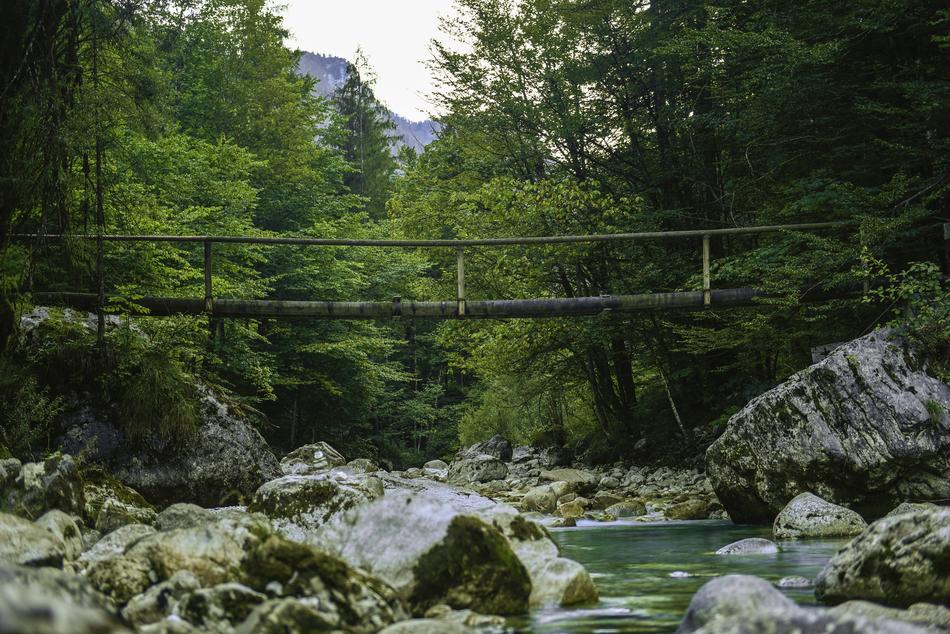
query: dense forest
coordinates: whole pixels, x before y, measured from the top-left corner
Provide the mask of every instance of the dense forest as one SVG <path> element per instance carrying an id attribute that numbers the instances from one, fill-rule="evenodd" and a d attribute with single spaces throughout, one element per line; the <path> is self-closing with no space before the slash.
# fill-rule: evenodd
<path id="1" fill-rule="evenodd" d="M 845 3 L 708 0 L 458 0 L 459 15 L 445 23 L 446 41 L 432 43 L 440 137 L 420 154 L 393 151 L 392 124 L 365 65 L 354 65 L 331 98 L 314 96 L 314 78 L 297 73 L 300 52 L 288 49 L 279 7 L 264 0 L 16 0 L 6 3 L 0 50 L 0 371 L 2 443 L 17 455 L 43 455 L 55 441 L 57 420 L 78 393 L 108 400 L 132 437 L 151 433 L 187 439 L 199 385 L 220 391 L 257 417 L 269 442 L 288 449 L 315 440 L 393 465 L 417 464 L 498 432 L 515 442 L 567 447 L 596 462 L 627 456 L 666 461 L 690 460 L 745 402 L 811 362 L 811 347 L 856 337 L 903 314 L 937 353 L 950 341 L 950 299 L 940 277 L 950 266 L 941 226 L 950 220 L 950 10 L 929 0 L 863 0 Z M 144 295 L 203 297 L 201 244 L 107 242 L 98 261 L 96 243 L 70 235 L 103 233 L 381 238 L 474 238 L 721 228 L 835 220 L 850 223 L 835 230 L 716 238 L 712 244 L 714 286 L 762 288 L 771 296 L 752 309 L 538 320 L 353 322 L 140 318 L 133 300 Z M 453 299 L 455 291 L 453 251 L 234 245 L 215 245 L 214 291 L 217 297 L 305 300 Z M 597 296 L 701 289 L 700 240 L 626 242 L 472 250 L 467 265 L 469 299 Z M 15 331 L 34 289 L 95 292 L 99 266 L 116 316 L 103 341 L 70 319 L 51 319 L 45 345 L 26 347 Z M 861 287 L 868 282 L 864 301 L 798 302 L 805 290 Z M 60 239 L 22 238 L 22 234 L 66 234 Z"/>

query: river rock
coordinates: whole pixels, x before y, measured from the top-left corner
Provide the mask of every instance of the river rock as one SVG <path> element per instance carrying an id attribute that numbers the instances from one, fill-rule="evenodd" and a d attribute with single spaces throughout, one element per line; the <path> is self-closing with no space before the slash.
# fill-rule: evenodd
<path id="1" fill-rule="evenodd" d="M 237 582 L 227 582 L 208 588 L 197 589 L 189 593 L 178 602 L 175 612 L 183 619 L 201 631 L 210 632 L 232 632 L 235 626 L 240 625 L 256 607 L 268 599 L 266 595 Z"/>
<path id="2" fill-rule="evenodd" d="M 694 596 L 676 634 L 744 634 L 763 632 L 771 634 L 852 634 L 859 632 L 870 634 L 922 634 L 927 631 L 907 623 L 885 619 L 869 619 L 852 614 L 800 607 L 761 578 L 744 575 L 729 575 L 707 582 Z"/>
<path id="3" fill-rule="evenodd" d="M 63 543 L 65 560 L 75 561 L 81 554 L 83 550 L 83 537 L 79 525 L 73 517 L 66 513 L 57 509 L 52 509 L 36 520 L 35 525 L 44 528 L 53 534 Z"/>
<path id="4" fill-rule="evenodd" d="M 462 513 L 451 505 L 424 495 L 402 492 L 388 494 L 379 500 L 336 519 L 319 532 L 316 543 L 325 544 L 343 559 L 380 577 L 395 588 L 409 603 L 415 614 L 422 615 L 429 608 L 441 602 L 458 609 L 471 609 L 488 614 L 517 614 L 527 611 L 532 583 L 526 569 L 503 534 L 473 513 Z"/>
<path id="5" fill-rule="evenodd" d="M 20 517 L 0 512 L 0 563 L 33 566 L 61 567 L 66 554 L 66 546 L 62 539 L 49 530 Z"/>
<path id="6" fill-rule="evenodd" d="M 644 503 L 639 500 L 624 500 L 624 501 L 614 504 L 606 508 L 605 512 L 618 518 L 638 517 L 646 514 L 646 508 Z"/>
<path id="7" fill-rule="evenodd" d="M 439 480 L 444 480 L 448 475 L 449 466 L 446 462 L 437 459 L 426 462 L 422 467 L 423 475 L 427 477 Z"/>
<path id="8" fill-rule="evenodd" d="M 129 600 L 157 583 L 170 579 L 178 572 L 189 571 L 205 586 L 214 585 L 238 577 L 247 546 L 261 539 L 250 532 L 235 530 L 236 526 L 222 523 L 153 533 L 136 540 L 120 555 L 100 558 L 90 564 L 86 571 L 87 576 L 100 591 L 111 597 L 120 605 L 126 604 Z M 261 527 L 259 531 L 266 531 L 267 527 Z"/>
<path id="9" fill-rule="evenodd" d="M 586 511 L 586 506 L 580 499 L 576 499 L 557 506 L 556 514 L 560 517 L 566 519 L 571 519 L 575 520 L 583 517 Z"/>
<path id="10" fill-rule="evenodd" d="M 557 507 L 557 496 L 550 485 L 543 485 L 529 490 L 521 500 L 521 509 L 526 512 L 535 511 L 543 513 L 553 513 Z"/>
<path id="11" fill-rule="evenodd" d="M 709 518 L 710 506 L 708 501 L 703 499 L 691 499 L 673 505 L 664 510 L 665 517 L 672 520 L 699 520 Z"/>
<path id="12" fill-rule="evenodd" d="M 128 623 L 137 628 L 153 623 L 158 622 L 172 614 L 176 609 L 180 600 L 187 594 L 200 588 L 201 584 L 195 575 L 188 570 L 177 572 L 170 578 L 151 587 L 143 593 L 133 597 L 122 610 L 122 615 Z"/>
<path id="13" fill-rule="evenodd" d="M 346 459 L 330 445 L 323 441 L 302 446 L 287 454 L 281 461 L 280 466 L 284 474 L 303 475 L 317 474 L 346 464 Z"/>
<path id="14" fill-rule="evenodd" d="M 868 525 L 859 514 L 847 508 L 826 501 L 811 493 L 802 493 L 791 500 L 776 518 L 773 527 L 773 536 L 778 539 L 809 537 L 831 538 L 836 537 L 850 537 L 860 534 Z"/>
<path id="15" fill-rule="evenodd" d="M 950 509 L 911 512 L 884 518 L 873 523 L 860 535 L 851 541 L 832 558 L 816 578 L 816 596 L 825 603 L 837 603 L 852 599 L 861 599 L 901 607 L 920 602 L 950 604 Z"/>
<path id="16" fill-rule="evenodd" d="M 782 588 L 812 588 L 814 585 L 813 581 L 805 577 L 799 576 L 788 576 L 780 579 L 776 584 L 777 587 Z"/>
<path id="17" fill-rule="evenodd" d="M 381 631 L 380 634 L 469 634 L 473 630 L 463 625 L 440 619 L 424 618 L 426 619 L 413 619 L 401 622 L 390 626 Z"/>
<path id="18" fill-rule="evenodd" d="M 561 481 L 566 483 L 571 491 L 583 495 L 595 492 L 598 484 L 598 478 L 592 473 L 575 469 L 562 468 L 564 469 L 545 470 L 540 472 L 540 479 L 552 482 L 556 482 Z"/>
<path id="19" fill-rule="evenodd" d="M 852 600 L 830 608 L 829 612 L 835 614 L 844 614 L 862 616 L 871 620 L 888 619 L 907 622 L 922 626 L 930 626 L 943 631 L 950 630 L 950 611 L 947 607 L 924 603 L 913 604 L 908 608 L 903 610 L 884 606 L 866 601 Z"/>
<path id="20" fill-rule="evenodd" d="M 488 455 L 503 462 L 511 462 L 513 455 L 513 450 L 511 444 L 503 437 L 499 435 L 495 435 L 489 439 L 475 444 L 460 452 L 459 459 L 470 458 L 482 455 Z"/>
<path id="21" fill-rule="evenodd" d="M 470 456 L 454 461 L 450 466 L 447 477 L 448 481 L 458 484 L 482 483 L 497 480 L 502 480 L 508 475 L 508 469 L 505 463 L 495 457 L 485 454 Z"/>
<path id="22" fill-rule="evenodd" d="M 366 458 L 360 458 L 349 461 L 346 465 L 346 468 L 358 474 L 370 474 L 375 473 L 381 470 L 379 466 L 374 462 Z"/>
<path id="23" fill-rule="evenodd" d="M 344 631 L 356 634 L 370 634 L 408 616 L 406 606 L 394 588 L 380 579 L 352 567 L 335 556 L 312 546 L 288 540 L 279 535 L 274 535 L 250 549 L 242 565 L 244 582 L 255 591 L 274 597 L 256 607 L 236 631 L 257 634 L 305 634 L 315 631 Z"/>
<path id="24" fill-rule="evenodd" d="M 133 544 L 142 538 L 155 533 L 155 529 L 149 525 L 131 524 L 119 528 L 100 539 L 90 548 L 81 554 L 78 561 L 82 567 L 86 568 L 97 562 L 102 561 L 120 556 Z"/>
<path id="25" fill-rule="evenodd" d="M 312 475 L 287 475 L 264 484 L 255 493 L 248 507 L 251 512 L 261 512 L 271 519 L 279 531 L 289 538 L 299 541 L 306 541 L 308 535 L 325 524 L 333 517 L 351 508 L 370 502 L 383 494 L 383 485 L 379 480 L 370 476 L 351 477 L 341 472 L 325 472 Z"/>
<path id="26" fill-rule="evenodd" d="M 928 374 L 925 360 L 891 331 L 880 330 L 839 347 L 825 359 L 796 374 L 782 384 L 754 399 L 729 420 L 725 431 L 706 452 L 707 473 L 719 499 L 735 522 L 770 522 L 790 499 L 809 490 L 829 501 L 845 505 L 868 517 L 879 517 L 905 499 L 929 500 L 950 498 L 950 414 L 950 386 Z M 932 403 L 944 406 L 944 412 L 934 419 Z"/>
<path id="27" fill-rule="evenodd" d="M 773 542 L 769 540 L 760 538 L 747 538 L 729 544 L 717 550 L 715 554 L 720 555 L 738 555 L 761 554 L 774 554 L 778 553 L 778 546 Z"/>
<path id="28" fill-rule="evenodd" d="M 152 524 L 156 518 L 155 509 L 136 491 L 100 469 L 93 469 L 83 474 L 83 487 L 85 503 L 83 512 L 88 524 L 105 534 L 127 524 Z"/>
<path id="29" fill-rule="evenodd" d="M 0 566 L 0 632 L 16 634 L 93 634 L 127 632 L 115 617 L 107 599 L 95 590 L 89 582 L 82 577 L 49 568 L 27 568 L 15 566 Z"/>
<path id="30" fill-rule="evenodd" d="M 572 560 L 560 557 L 558 548 L 544 528 L 539 524 L 530 520 L 511 507 L 503 505 L 486 505 L 477 511 L 480 517 L 502 532 L 527 571 L 531 580 L 531 592 L 529 603 L 533 608 L 596 602 L 598 595 L 597 590 L 589 574 L 583 566 Z"/>
<path id="31" fill-rule="evenodd" d="M 69 455 L 54 455 L 41 462 L 23 464 L 13 481 L 1 491 L 0 507 L 33 520 L 52 508 L 78 515 L 82 514 L 85 502 L 81 475 L 74 459 Z"/>
<path id="32" fill-rule="evenodd" d="M 888 517 L 898 515 L 905 513 L 920 511 L 937 510 L 940 508 L 936 504 L 930 503 L 923 503 L 903 502 L 896 507 L 886 515 Z"/>
<path id="33" fill-rule="evenodd" d="M 591 502 L 591 508 L 597 510 L 603 510 L 615 504 L 622 502 L 624 498 L 622 496 L 612 492 L 604 491 L 597 491 Z"/>
<path id="34" fill-rule="evenodd" d="M 786 612 L 796 609 L 795 603 L 762 578 L 746 575 L 727 575 L 712 580 L 703 585 L 693 597 L 682 622 L 677 630 L 677 634 L 689 634 L 707 628 L 702 631 L 718 631 L 715 627 L 710 630 L 707 626 L 728 618 L 749 616 L 766 611 Z"/>

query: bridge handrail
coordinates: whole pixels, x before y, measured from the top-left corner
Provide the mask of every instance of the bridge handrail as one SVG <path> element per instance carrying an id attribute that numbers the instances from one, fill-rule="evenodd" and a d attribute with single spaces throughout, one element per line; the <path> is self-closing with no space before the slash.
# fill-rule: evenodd
<path id="1" fill-rule="evenodd" d="M 13 234 L 18 239 L 41 238 L 55 240 L 71 238 L 117 242 L 161 242 L 228 243 L 280 245 L 347 246 L 414 248 L 454 248 L 520 245 L 609 242 L 648 239 L 685 238 L 766 233 L 773 232 L 827 229 L 853 225 L 849 220 L 827 222 L 685 230 L 603 234 L 464 239 L 392 240 L 255 236 L 152 235 L 110 234 Z"/>
<path id="2" fill-rule="evenodd" d="M 687 230 L 585 235 L 545 236 L 511 238 L 424 240 L 391 240 L 250 236 L 197 236 L 98 234 L 13 234 L 14 239 L 85 239 L 97 241 L 97 276 L 98 290 L 96 306 L 100 319 L 100 339 L 104 328 L 102 317 L 106 302 L 102 248 L 104 242 L 167 242 L 202 243 L 204 248 L 204 288 L 203 309 L 210 315 L 215 312 L 215 298 L 213 293 L 212 248 L 213 243 L 229 243 L 271 245 L 347 246 L 413 248 L 455 248 L 457 255 L 457 271 L 456 316 L 466 317 L 465 266 L 464 251 L 466 247 L 579 243 L 596 243 L 650 239 L 685 238 L 702 238 L 702 290 L 703 306 L 708 307 L 712 304 L 711 253 L 710 241 L 713 236 L 735 235 L 836 228 L 854 224 L 847 221 Z M 393 299 L 396 307 L 401 303 L 398 297 Z"/>

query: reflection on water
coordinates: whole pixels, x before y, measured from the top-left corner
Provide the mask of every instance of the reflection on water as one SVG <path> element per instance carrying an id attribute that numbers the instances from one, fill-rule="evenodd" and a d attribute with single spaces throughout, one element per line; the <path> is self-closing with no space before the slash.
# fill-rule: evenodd
<path id="1" fill-rule="evenodd" d="M 768 527 L 745 527 L 717 521 L 694 521 L 647 524 L 597 524 L 551 531 L 564 556 L 580 561 L 592 574 L 601 596 L 600 604 L 579 609 L 556 609 L 536 611 L 528 622 L 520 624 L 526 630 L 543 634 L 567 633 L 599 634 L 629 632 L 674 632 L 693 594 L 711 577 L 729 574 L 753 574 L 774 582 L 786 576 L 802 576 L 813 579 L 827 561 L 847 540 L 804 540 L 780 542 L 781 552 L 777 554 L 717 556 L 714 551 L 727 543 L 749 537 L 771 537 Z M 786 593 L 798 602 L 814 602 L 812 589 L 789 589 Z"/>

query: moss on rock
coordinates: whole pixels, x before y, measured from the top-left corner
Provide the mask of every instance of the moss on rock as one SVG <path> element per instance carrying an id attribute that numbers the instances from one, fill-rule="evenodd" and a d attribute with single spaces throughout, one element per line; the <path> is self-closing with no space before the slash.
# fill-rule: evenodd
<path id="1" fill-rule="evenodd" d="M 415 613 L 420 614 L 441 602 L 457 609 L 469 608 L 482 613 L 507 615 L 527 612 L 531 590 L 531 582 L 526 569 L 512 550 L 507 540 L 498 532 L 477 518 L 459 515 L 450 522 L 444 539 L 420 558 L 414 570 L 416 581 L 409 599 Z"/>

